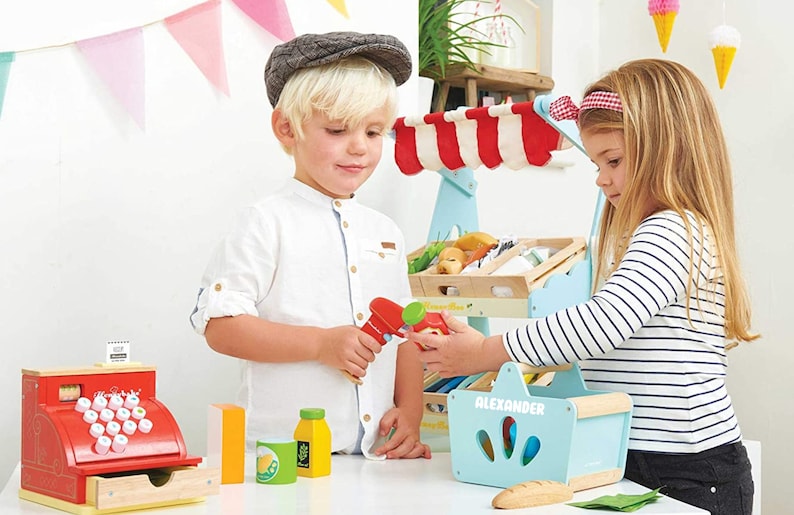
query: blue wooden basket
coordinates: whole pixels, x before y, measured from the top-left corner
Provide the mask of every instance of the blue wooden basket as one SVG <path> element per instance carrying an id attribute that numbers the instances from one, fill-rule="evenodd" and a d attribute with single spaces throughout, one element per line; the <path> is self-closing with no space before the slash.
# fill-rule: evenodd
<path id="1" fill-rule="evenodd" d="M 556 371 L 550 386 L 526 386 L 523 374 L 539 370 L 511 362 L 503 364 L 491 391 L 453 390 L 448 394 L 448 407 L 451 459 L 454 476 L 460 481 L 504 488 L 528 480 L 554 480 L 568 485 L 575 491 L 613 483 L 622 479 L 625 465 L 632 407 L 631 398 L 624 393 L 589 390 L 585 386 L 579 367 L 575 364 Z"/>

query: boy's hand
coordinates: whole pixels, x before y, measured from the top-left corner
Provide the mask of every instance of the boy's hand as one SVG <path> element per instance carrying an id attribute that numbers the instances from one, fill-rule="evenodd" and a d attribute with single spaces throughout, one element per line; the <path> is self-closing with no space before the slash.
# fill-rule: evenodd
<path id="1" fill-rule="evenodd" d="M 381 436 L 385 437 L 394 429 L 393 435 L 382 446 L 375 450 L 377 456 L 385 455 L 387 459 L 410 458 L 431 458 L 431 448 L 421 442 L 419 436 L 419 423 L 415 421 L 409 421 L 407 416 L 402 413 L 400 409 L 395 407 L 389 410 L 380 421 L 379 430 Z"/>
<path id="2" fill-rule="evenodd" d="M 356 377 L 365 377 L 368 365 L 375 360 L 376 354 L 380 352 L 382 347 L 376 340 L 356 326 L 340 326 L 325 330 L 319 350 L 318 361 L 328 366 L 346 371 Z"/>

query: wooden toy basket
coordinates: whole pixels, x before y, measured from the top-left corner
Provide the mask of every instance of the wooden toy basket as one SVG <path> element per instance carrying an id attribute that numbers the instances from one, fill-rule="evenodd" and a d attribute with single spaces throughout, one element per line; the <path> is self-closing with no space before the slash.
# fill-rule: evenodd
<path id="1" fill-rule="evenodd" d="M 578 366 L 574 364 L 566 370 L 556 372 L 550 386 L 525 385 L 523 374 L 536 369 L 510 362 L 502 366 L 491 391 L 453 390 L 448 395 L 448 409 L 451 459 L 454 476 L 460 481 L 504 488 L 521 482 L 533 480 L 553 480 L 569 485 L 575 492 L 616 482 L 623 477 L 627 452 L 632 406 L 630 397 L 624 393 L 587 390 Z"/>
<path id="2" fill-rule="evenodd" d="M 413 297 L 432 298 L 431 305 L 426 307 L 431 311 L 446 309 L 460 316 L 481 316 L 480 311 L 494 307 L 505 317 L 516 317 L 539 316 L 587 299 L 589 295 L 589 262 L 585 262 L 586 248 L 585 238 L 579 237 L 562 237 L 558 238 L 520 238 L 518 244 L 473 272 L 453 275 L 438 273 L 435 264 L 426 270 L 408 275 Z M 519 274 L 507 275 L 498 275 L 497 270 L 511 259 L 534 247 L 549 247 L 557 250 L 549 258 L 530 270 Z M 424 246 L 406 256 L 410 260 L 420 255 L 424 250 Z M 450 247 L 455 241 L 444 242 Z"/>

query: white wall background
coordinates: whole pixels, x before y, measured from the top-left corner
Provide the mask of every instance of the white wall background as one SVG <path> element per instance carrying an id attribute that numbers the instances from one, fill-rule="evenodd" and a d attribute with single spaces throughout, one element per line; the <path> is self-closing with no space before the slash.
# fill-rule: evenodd
<path id="1" fill-rule="evenodd" d="M 289 163 L 269 132 L 269 107 L 262 80 L 263 66 L 276 40 L 238 10 L 230 0 L 222 0 L 224 43 L 231 97 L 218 95 L 160 23 L 145 27 L 147 127 L 142 132 L 105 89 L 74 46 L 21 54 L 12 66 L 0 128 L 0 320 L 4 332 L 0 382 L 10 401 L 0 422 L 0 485 L 4 483 L 19 458 L 19 369 L 77 367 L 104 360 L 105 340 L 132 339 L 133 359 L 158 367 L 158 396 L 178 419 L 191 454 L 204 453 L 206 406 L 212 402 L 233 402 L 237 379 L 236 361 L 211 352 L 188 323 L 199 279 L 211 250 L 238 211 L 289 178 Z M 722 0 L 684 2 L 666 55 L 661 53 L 645 3 L 634 0 L 542 0 L 544 35 L 542 72 L 555 78 L 555 94 L 580 95 L 585 85 L 622 61 L 640 57 L 668 57 L 691 67 L 711 89 L 723 120 L 734 164 L 739 245 L 753 298 L 756 327 L 764 340 L 731 352 L 730 388 L 746 438 L 762 441 L 764 452 L 764 509 L 769 513 L 785 513 L 785 480 L 794 456 L 786 439 L 792 423 L 788 364 L 793 361 L 792 330 L 787 321 L 792 277 L 779 271 L 793 254 L 788 208 L 793 179 L 784 163 L 794 112 L 790 88 L 794 67 L 784 53 L 789 47 L 787 22 L 794 14 L 789 3 L 728 1 L 728 22 L 740 30 L 744 40 L 725 89 L 719 91 L 705 35 L 722 21 Z M 585 235 L 590 231 L 595 195 L 593 167 L 574 149 L 561 154 L 576 165 L 567 169 L 477 170 L 480 227 L 490 232 L 535 236 Z M 201 2 L 197 0 L 102 1 L 0 0 L 0 51 L 19 50 L 79 40 L 153 22 Z M 325 0 L 287 0 L 296 33 L 348 30 L 394 33 L 415 52 L 416 8 L 405 0 L 346 0 L 351 19 L 342 18 Z M 360 192 L 363 201 L 391 215 L 402 226 L 411 247 L 421 246 L 426 239 L 438 181 L 430 171 L 406 178 L 393 166 L 391 141 L 387 143 L 381 168 Z M 402 88 L 402 114 L 416 113 L 414 79 Z M 494 321 L 494 331 L 511 321 Z"/>

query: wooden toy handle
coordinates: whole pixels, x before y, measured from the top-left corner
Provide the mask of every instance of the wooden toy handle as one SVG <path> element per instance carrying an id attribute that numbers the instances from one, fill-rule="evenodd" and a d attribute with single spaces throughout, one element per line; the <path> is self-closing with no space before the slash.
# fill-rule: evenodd
<path id="1" fill-rule="evenodd" d="M 356 384 L 361 385 L 363 384 L 363 381 L 359 378 L 353 375 L 345 370 L 340 370 L 341 373 L 346 376 L 348 380 Z"/>
<path id="2" fill-rule="evenodd" d="M 522 374 L 537 373 L 542 373 L 551 372 L 571 370 L 572 366 L 570 363 L 568 363 L 562 365 L 543 367 L 535 367 L 531 365 L 524 363 L 517 362 L 516 364 L 518 368 Z"/>

